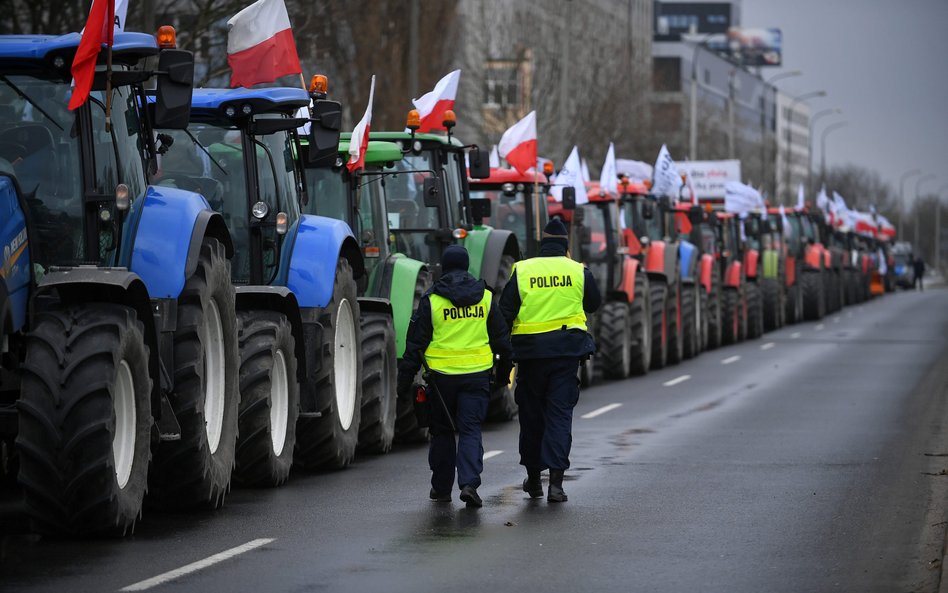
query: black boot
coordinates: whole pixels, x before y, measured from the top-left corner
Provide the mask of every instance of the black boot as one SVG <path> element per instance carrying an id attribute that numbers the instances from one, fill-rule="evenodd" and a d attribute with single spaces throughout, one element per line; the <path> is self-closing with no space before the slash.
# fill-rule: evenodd
<path id="1" fill-rule="evenodd" d="M 528 470 L 528 477 L 523 481 L 522 490 L 528 494 L 530 498 L 539 498 L 543 496 L 543 492 L 540 471 L 536 470 Z"/>
<path id="2" fill-rule="evenodd" d="M 452 498 L 450 492 L 442 493 L 437 492 L 432 486 L 429 493 L 429 497 L 432 501 L 439 502 L 451 502 Z"/>
<path id="3" fill-rule="evenodd" d="M 550 502 L 564 502 L 568 500 L 568 497 L 562 487 L 562 483 L 564 475 L 564 470 L 558 470 L 550 469 L 549 475 L 550 473 L 547 501 Z"/>
<path id="4" fill-rule="evenodd" d="M 477 492 L 475 487 L 468 485 L 461 489 L 460 499 L 465 502 L 468 508 L 478 508 L 482 506 L 482 501 Z"/>

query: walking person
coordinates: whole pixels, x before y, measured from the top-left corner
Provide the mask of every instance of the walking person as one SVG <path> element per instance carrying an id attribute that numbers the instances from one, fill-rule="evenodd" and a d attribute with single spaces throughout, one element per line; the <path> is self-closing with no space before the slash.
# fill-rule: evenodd
<path id="1" fill-rule="evenodd" d="M 490 374 L 497 354 L 499 358 L 496 375 L 500 381 L 508 381 L 512 367 L 508 327 L 499 311 L 492 306 L 492 294 L 485 284 L 468 273 L 469 257 L 464 247 L 453 245 L 446 248 L 442 257 L 442 276 L 422 298 L 410 321 L 404 355 L 398 369 L 397 389 L 399 398 L 410 397 L 414 378 L 424 362 L 430 371 L 429 386 L 430 425 L 429 466 L 432 472 L 429 498 L 438 502 L 450 502 L 456 472 L 461 499 L 469 507 L 482 507 L 482 501 L 478 493 L 483 465 L 482 424 L 487 414 L 490 390 Z M 455 441 L 455 427 L 459 435 Z"/>
<path id="2" fill-rule="evenodd" d="M 512 357 L 518 366 L 515 398 L 519 408 L 521 465 L 525 466 L 528 474 L 521 487 L 532 498 L 542 497 L 541 471 L 549 469 L 548 502 L 565 502 L 567 497 L 562 484 L 565 470 L 569 467 L 571 443 L 572 414 L 579 397 L 578 367 L 581 361 L 595 352 L 595 343 L 586 326 L 586 314 L 596 311 L 600 307 L 601 297 L 592 273 L 582 265 L 568 257 L 568 234 L 565 225 L 557 218 L 546 224 L 541 240 L 539 256 L 515 263 L 512 275 L 501 296 L 500 307 L 511 330 Z"/>
<path id="3" fill-rule="evenodd" d="M 924 291 L 923 283 L 923 279 L 925 272 L 925 263 L 921 256 L 917 256 L 912 260 L 913 268 L 913 287 L 921 291 Z"/>

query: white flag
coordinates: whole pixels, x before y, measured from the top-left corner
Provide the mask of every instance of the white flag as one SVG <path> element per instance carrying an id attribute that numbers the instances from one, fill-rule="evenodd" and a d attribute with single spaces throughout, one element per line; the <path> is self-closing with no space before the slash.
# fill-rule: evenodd
<path id="1" fill-rule="evenodd" d="M 114 14 L 115 20 L 114 24 L 115 28 L 115 32 L 123 32 L 125 29 L 126 19 L 128 8 L 128 0 L 115 0 L 114 9 Z"/>
<path id="2" fill-rule="evenodd" d="M 798 210 L 802 210 L 805 206 L 805 198 L 804 187 L 802 183 L 798 187 L 797 199 L 796 208 Z"/>
<path id="3" fill-rule="evenodd" d="M 582 178 L 584 182 L 590 182 L 591 178 L 588 167 L 587 161 L 584 157 L 581 161 Z"/>
<path id="4" fill-rule="evenodd" d="M 653 176 L 653 165 L 640 161 L 628 159 L 616 159 L 617 173 L 629 177 L 630 182 L 635 183 L 640 183 L 646 180 L 651 180 Z"/>
<path id="5" fill-rule="evenodd" d="M 489 166 L 492 168 L 500 168 L 500 158 L 497 145 L 494 145 L 491 150 L 489 156 Z"/>
<path id="6" fill-rule="evenodd" d="M 827 195 L 825 186 L 823 186 L 817 196 L 816 201 L 816 206 L 825 212 L 829 212 L 831 208 L 829 199 Z"/>
<path id="7" fill-rule="evenodd" d="M 674 201 L 678 201 L 682 181 L 676 165 L 674 161 L 671 157 L 666 145 L 663 144 L 654 167 L 654 177 L 652 191 L 656 196 L 668 196 Z"/>
<path id="8" fill-rule="evenodd" d="M 724 207 L 726 212 L 739 214 L 743 216 L 752 211 L 762 208 L 763 201 L 759 192 L 753 188 L 740 182 L 732 181 L 726 184 L 725 189 Z"/>
<path id="9" fill-rule="evenodd" d="M 563 187 L 568 186 L 574 187 L 576 191 L 576 198 L 577 204 L 583 204 L 588 202 L 588 198 L 582 175 L 582 166 L 579 154 L 578 147 L 574 146 L 569 156 L 555 178 L 554 183 L 551 189 L 551 193 L 556 201 L 562 201 L 562 191 Z"/>
<path id="10" fill-rule="evenodd" d="M 615 155 L 614 144 L 610 143 L 605 160 L 601 170 L 600 181 L 600 189 L 607 192 L 618 193 L 618 178 Z"/>
<path id="11" fill-rule="evenodd" d="M 779 208 L 779 212 L 782 219 L 783 233 L 784 237 L 791 237 L 793 234 L 792 226 L 786 214 L 784 206 L 780 204 Z"/>

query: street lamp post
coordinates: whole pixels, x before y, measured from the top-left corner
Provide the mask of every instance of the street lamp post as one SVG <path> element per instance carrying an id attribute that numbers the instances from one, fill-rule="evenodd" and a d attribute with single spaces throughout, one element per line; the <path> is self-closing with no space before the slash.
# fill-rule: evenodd
<path id="1" fill-rule="evenodd" d="M 913 222 L 914 226 L 913 237 L 913 248 L 917 249 L 919 244 L 919 213 L 920 191 L 920 186 L 925 182 L 933 179 L 937 176 L 934 174 L 927 174 L 916 180 L 915 202 L 913 204 Z"/>
<path id="2" fill-rule="evenodd" d="M 735 159 L 735 97 L 734 78 L 738 68 L 735 66 L 730 69 L 728 80 L 728 123 L 729 127 L 728 136 L 728 159 Z"/>
<path id="3" fill-rule="evenodd" d="M 820 97 L 825 97 L 827 94 L 825 90 L 819 90 L 802 94 L 796 97 L 791 101 L 787 116 L 787 146 L 785 162 L 786 172 L 786 187 L 789 192 L 792 183 L 791 178 L 791 171 L 792 133 L 791 131 L 794 111 L 797 104 L 810 99 Z"/>
<path id="4" fill-rule="evenodd" d="M 935 253 L 934 258 L 936 271 L 941 272 L 941 209 L 942 205 L 941 201 L 941 197 L 944 192 L 948 191 L 948 183 L 938 189 L 937 194 L 935 221 L 935 240 L 934 247 Z"/>
<path id="5" fill-rule="evenodd" d="M 822 110 L 811 116 L 810 123 L 810 142 L 812 143 L 815 133 L 816 122 L 820 119 L 828 115 L 835 114 L 841 114 L 843 109 L 837 108 L 831 108 Z M 810 154 L 811 158 L 809 162 L 808 177 L 808 182 L 812 187 L 812 172 L 813 168 L 812 155 L 813 150 L 810 150 Z M 826 148 L 824 144 L 822 148 Z M 825 157 L 822 162 L 825 162 Z"/>
<path id="6" fill-rule="evenodd" d="M 770 160 L 768 147 L 770 143 L 767 137 L 767 114 L 766 110 L 767 106 L 766 100 L 768 93 L 768 89 L 773 89 L 773 94 L 772 105 L 774 105 L 775 112 L 777 86 L 774 86 L 776 82 L 783 79 L 802 75 L 804 73 L 800 70 L 792 70 L 775 75 L 764 82 L 764 88 L 760 98 L 760 113 L 761 111 L 760 123 L 761 131 L 760 135 L 761 139 L 761 175 L 762 183 L 766 183 L 770 178 L 767 164 Z M 776 179 L 774 179 L 774 184 L 772 188 L 772 192 L 776 197 Z"/>
<path id="7" fill-rule="evenodd" d="M 903 232 L 904 228 L 903 222 L 905 205 L 904 194 L 904 182 L 909 178 L 922 173 L 921 169 L 913 169 L 906 172 L 900 177 L 899 192 L 899 216 L 898 231 L 897 231 L 899 239 L 904 240 Z"/>
<path id="8" fill-rule="evenodd" d="M 830 133 L 838 129 L 846 126 L 849 122 L 844 121 L 842 122 L 837 122 L 828 126 L 824 130 L 821 135 L 821 165 L 820 172 L 821 170 L 820 179 L 821 183 L 825 183 L 826 167 L 826 140 Z"/>

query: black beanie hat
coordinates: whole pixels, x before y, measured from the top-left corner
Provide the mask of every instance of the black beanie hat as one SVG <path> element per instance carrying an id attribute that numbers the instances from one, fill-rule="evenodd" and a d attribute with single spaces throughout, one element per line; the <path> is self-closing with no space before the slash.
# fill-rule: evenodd
<path id="1" fill-rule="evenodd" d="M 450 245 L 444 250 L 442 258 L 442 271 L 446 273 L 451 271 L 462 270 L 466 271 L 469 266 L 469 255 L 465 248 L 459 245 Z"/>
<path id="2" fill-rule="evenodd" d="M 541 246 L 545 244 L 555 244 L 561 246 L 564 250 L 568 249 L 568 232 L 566 227 L 562 221 L 558 218 L 552 218 L 547 224 L 544 229 L 541 240 Z"/>

